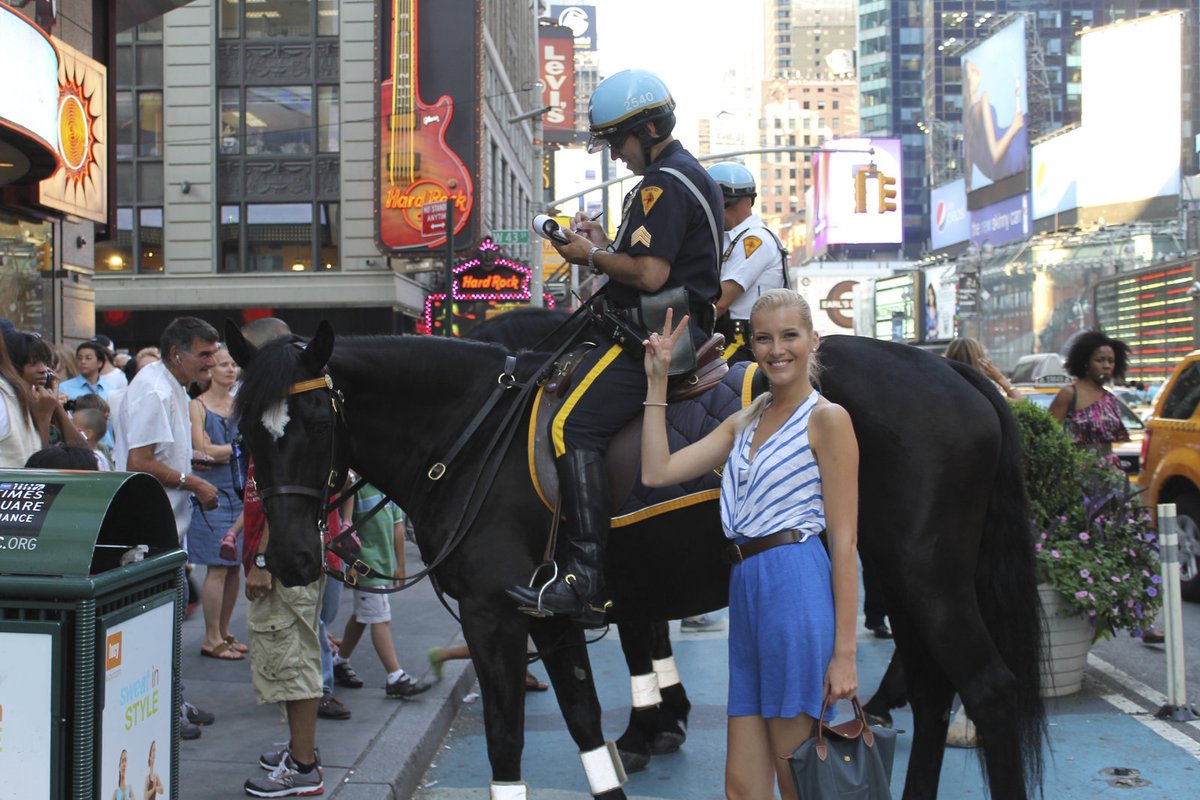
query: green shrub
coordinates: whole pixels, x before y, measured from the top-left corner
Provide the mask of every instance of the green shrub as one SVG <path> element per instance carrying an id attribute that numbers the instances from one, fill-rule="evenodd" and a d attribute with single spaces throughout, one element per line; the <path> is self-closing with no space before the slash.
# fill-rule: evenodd
<path id="1" fill-rule="evenodd" d="M 1043 530 L 1061 516 L 1066 515 L 1081 502 L 1078 476 L 1081 465 L 1080 452 L 1071 437 L 1049 412 L 1031 402 L 1019 402 L 1010 405 L 1019 427 L 1023 452 L 1023 462 L 1030 517 L 1033 526 Z"/>

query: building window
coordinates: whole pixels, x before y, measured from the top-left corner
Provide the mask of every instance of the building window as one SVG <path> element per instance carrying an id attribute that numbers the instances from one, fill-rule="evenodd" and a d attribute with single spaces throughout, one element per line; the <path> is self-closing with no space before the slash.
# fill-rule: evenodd
<path id="1" fill-rule="evenodd" d="M 245 39 L 264 38 L 310 38 L 313 30 L 312 7 L 309 3 L 298 3 L 291 0 L 247 0 L 244 13 Z"/>
<path id="2" fill-rule="evenodd" d="M 220 206 L 219 231 L 220 248 L 219 267 L 220 272 L 298 272 L 330 271 L 340 269 L 340 204 L 335 202 L 317 203 L 257 203 L 241 205 L 229 204 Z"/>
<path id="3" fill-rule="evenodd" d="M 314 152 L 314 124 L 312 104 L 313 88 L 308 86 L 292 86 L 288 87 L 245 87 L 245 112 L 246 138 L 245 151 L 247 155 L 281 155 L 310 154 Z"/>
<path id="4" fill-rule="evenodd" d="M 319 86 L 317 90 L 318 94 L 317 129 L 317 136 L 319 151 L 323 153 L 335 153 L 340 151 L 340 119 L 339 86 Z"/>
<path id="5" fill-rule="evenodd" d="M 96 269 L 98 273 L 111 272 L 162 273 L 164 261 L 164 174 L 163 170 L 164 140 L 162 18 L 156 18 L 117 35 L 115 104 L 117 129 L 115 174 L 117 198 L 117 224 L 109 239 L 96 243 Z"/>

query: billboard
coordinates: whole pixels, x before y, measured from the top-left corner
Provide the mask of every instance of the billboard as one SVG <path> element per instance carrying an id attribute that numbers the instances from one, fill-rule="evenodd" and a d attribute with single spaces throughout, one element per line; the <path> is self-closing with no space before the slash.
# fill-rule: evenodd
<path id="1" fill-rule="evenodd" d="M 813 156 L 812 242 L 814 254 L 819 254 L 834 244 L 901 244 L 903 240 L 901 149 L 900 139 L 863 139 L 828 140 L 823 146 L 827 149 Z"/>
<path id="2" fill-rule="evenodd" d="M 1086 145 L 1084 129 L 1078 128 L 1035 145 L 1032 150 L 1032 171 L 1031 190 L 1033 219 L 1039 219 L 1067 212 L 1079 206 L 1079 180 L 1082 173 L 1083 156 Z"/>
<path id="3" fill-rule="evenodd" d="M 1174 12 L 1109 26 L 1084 33 L 1081 38 L 1082 92 L 1082 126 L 1088 144 L 1081 155 L 1081 206 L 1103 206 L 1179 194 L 1180 186 L 1182 67 L 1182 13 Z"/>
<path id="4" fill-rule="evenodd" d="M 544 141 L 555 143 L 570 143 L 576 139 L 575 88 L 575 66 L 573 41 L 570 29 L 560 26 L 541 26 L 538 30 L 540 72 L 542 85 L 541 104 L 549 108 L 542 118 Z"/>
<path id="5" fill-rule="evenodd" d="M 980 247 L 986 244 L 999 245 L 1029 237 L 1032 232 L 1029 193 L 1023 193 L 970 212 L 970 241 Z"/>
<path id="6" fill-rule="evenodd" d="M 376 211 L 378 243 L 382 253 L 424 256 L 446 241 L 445 231 L 431 235 L 422 223 L 422 206 L 454 202 L 454 232 L 465 245 L 472 245 L 480 223 L 474 211 L 474 187 L 478 180 L 482 116 L 479 112 L 481 89 L 477 76 L 482 73 L 478 14 L 474 0 L 442 0 L 435 6 L 425 0 L 392 0 L 383 4 L 387 16 L 381 27 L 379 105 L 380 134 L 376 170 Z"/>
<path id="7" fill-rule="evenodd" d="M 936 251 L 968 240 L 970 236 L 970 221 L 967 205 L 965 179 L 961 178 L 933 189 L 931 193 L 931 247 Z"/>
<path id="8" fill-rule="evenodd" d="M 916 309 L 918 273 L 914 272 L 876 280 L 874 287 L 874 338 L 902 342 L 911 342 L 917 339 L 917 318 Z"/>
<path id="9" fill-rule="evenodd" d="M 568 5 L 550 5 L 550 15 L 559 25 L 567 27 L 572 31 L 575 49 L 586 51 L 596 51 L 596 10 L 594 5 L 568 4 Z"/>
<path id="10" fill-rule="evenodd" d="M 104 223 L 108 219 L 107 152 L 107 72 L 105 66 L 58 39 L 53 39 L 60 55 L 58 76 L 59 84 L 57 137 L 55 141 L 60 165 L 53 175 L 39 184 L 39 203 L 81 217 Z"/>
<path id="11" fill-rule="evenodd" d="M 971 207 L 980 207 L 1025 189 L 1029 164 L 1029 140 L 1025 117 L 1028 111 L 1026 81 L 1025 17 L 1020 15 L 1016 20 L 973 47 L 962 56 L 963 112 L 963 161 L 967 193 L 971 194 L 997 184 L 996 189 L 972 200 Z"/>
<path id="12" fill-rule="evenodd" d="M 957 268 L 953 265 L 926 268 L 923 273 L 924 284 L 921 339 L 925 341 L 948 340 L 954 338 L 957 309 L 958 276 Z"/>

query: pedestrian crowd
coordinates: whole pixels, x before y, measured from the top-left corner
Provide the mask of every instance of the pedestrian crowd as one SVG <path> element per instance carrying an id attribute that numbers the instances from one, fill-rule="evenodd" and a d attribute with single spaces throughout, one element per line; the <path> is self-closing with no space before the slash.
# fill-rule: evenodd
<path id="1" fill-rule="evenodd" d="M 324 790 L 316 739 L 316 719 L 349 720 L 353 712 L 334 695 L 334 688 L 363 689 L 349 658 L 366 632 L 388 676 L 381 697 L 407 699 L 427 691 L 433 683 L 413 677 L 400 666 L 390 628 L 390 604 L 384 580 L 365 581 L 355 593 L 353 613 L 340 637 L 328 630 L 339 610 L 342 583 L 323 578 L 308 586 L 285 587 L 273 581 L 263 560 L 269 531 L 253 478 L 253 466 L 241 451 L 236 406 L 239 369 L 212 326 L 196 317 L 179 317 L 162 332 L 158 346 L 118 355 L 109 337 L 96 336 L 73 348 L 51 347 L 36 334 L 17 330 L 4 320 L 0 328 L 0 467 L 145 472 L 160 482 L 172 508 L 179 544 L 188 554 L 189 616 L 198 605 L 205 624 L 200 656 L 226 662 L 248 662 L 258 703 L 281 705 L 289 730 L 288 744 L 261 754 L 259 764 L 266 772 L 247 778 L 243 789 L 252 796 L 269 797 L 316 794 Z M 367 520 L 357 535 L 366 559 L 386 575 L 404 576 L 404 517 L 399 508 L 370 487 L 329 515 L 328 530 L 338 533 L 383 501 L 388 508 Z M 181 739 L 198 739 L 216 716 L 187 701 L 185 684 L 178 713 Z M 246 339 L 259 345 L 292 332 L 278 319 L 262 319 L 245 326 Z M 229 628 L 242 589 L 244 574 L 248 634 L 244 643 Z M 344 571 L 347 566 L 330 554 L 329 567 Z M 192 581 L 193 568 L 204 567 L 202 580 Z"/>

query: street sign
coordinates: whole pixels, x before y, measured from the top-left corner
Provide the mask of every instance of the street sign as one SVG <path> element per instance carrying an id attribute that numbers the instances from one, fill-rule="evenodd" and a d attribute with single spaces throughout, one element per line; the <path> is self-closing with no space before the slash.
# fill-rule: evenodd
<path id="1" fill-rule="evenodd" d="M 529 240 L 529 231 L 522 229 L 513 229 L 511 230 L 497 230 L 493 231 L 492 238 L 493 242 L 498 245 L 507 245 L 528 244 Z"/>
<path id="2" fill-rule="evenodd" d="M 421 206 L 421 214 L 422 236 L 426 238 L 432 238 L 445 236 L 446 232 L 447 211 L 445 201 L 430 203 L 426 203 Z"/>

